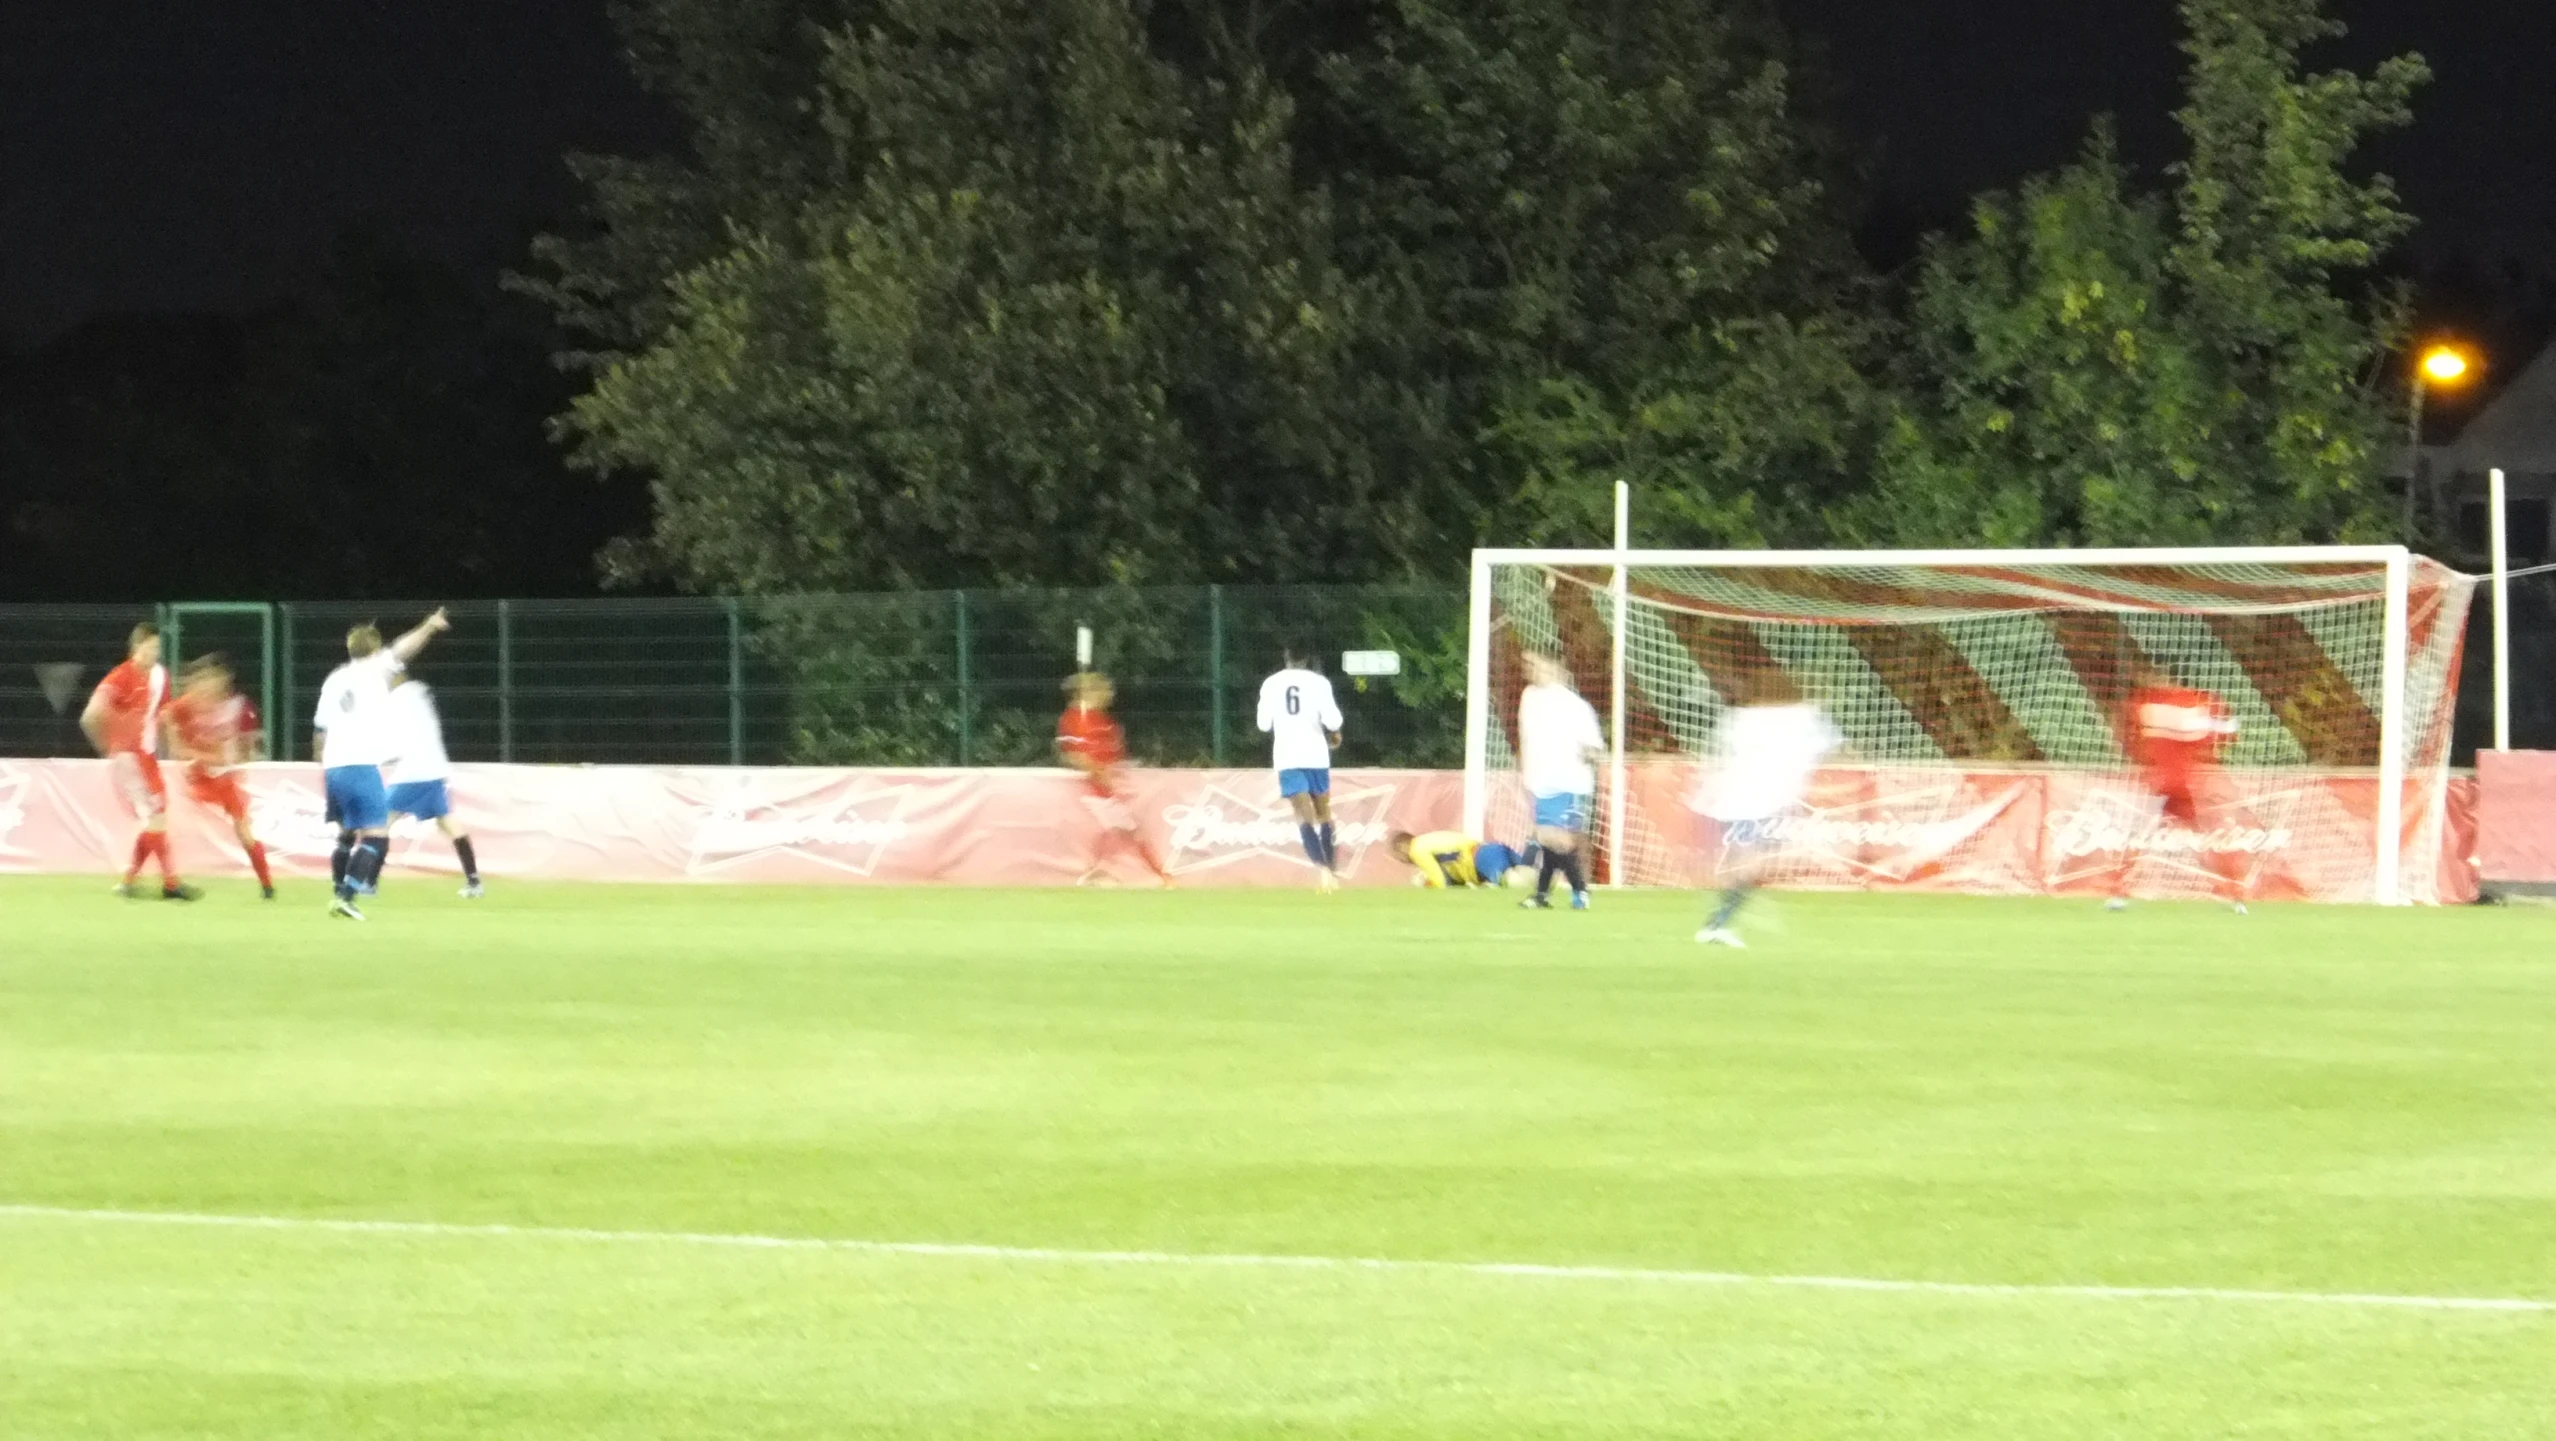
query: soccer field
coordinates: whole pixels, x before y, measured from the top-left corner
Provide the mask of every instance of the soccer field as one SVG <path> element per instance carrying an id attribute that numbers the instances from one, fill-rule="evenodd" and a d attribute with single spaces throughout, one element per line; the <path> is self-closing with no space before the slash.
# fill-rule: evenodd
<path id="1" fill-rule="evenodd" d="M 1746 954 L 1698 951 L 1692 897 L 1603 897 L 1595 913 L 1521 914 L 1503 896 L 505 888 L 477 906 L 401 877 L 359 926 L 326 921 L 307 882 L 270 907 L 229 883 L 198 907 L 112 901 L 93 880 L 0 882 L 0 1435 L 36 1438 L 679 1437 L 2556 1437 L 2556 933 L 2544 913 L 2201 908 L 1795 896 Z"/>

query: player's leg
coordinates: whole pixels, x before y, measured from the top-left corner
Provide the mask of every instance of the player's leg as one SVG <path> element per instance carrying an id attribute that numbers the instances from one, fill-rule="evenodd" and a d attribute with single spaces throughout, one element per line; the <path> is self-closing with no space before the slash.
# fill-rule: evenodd
<path id="1" fill-rule="evenodd" d="M 235 778 L 225 777 L 223 808 L 232 821 L 238 842 L 250 862 L 260 885 L 263 898 L 273 900 L 276 894 L 266 849 L 255 833 L 245 795 L 240 791 Z"/>
<path id="2" fill-rule="evenodd" d="M 138 818 L 138 831 L 130 863 L 121 890 L 132 895 L 145 861 L 155 859 L 162 877 L 161 896 L 165 899 L 192 901 L 201 893 L 183 882 L 175 867 L 168 829 L 169 802 L 164 779 L 155 757 L 138 753 L 128 753 L 118 758 L 117 774 L 128 804 Z"/>
<path id="3" fill-rule="evenodd" d="M 2165 797 L 2164 814 L 2206 839 L 2205 812 L 2220 808 L 2213 804 L 2215 788 L 2205 774 L 2197 772 L 2185 777 L 2179 790 Z M 2205 868 L 2211 874 L 2214 894 L 2241 914 L 2247 912 L 2248 890 L 2245 867 L 2241 856 L 2210 851 L 2205 844 L 2201 852 Z"/>
<path id="4" fill-rule="evenodd" d="M 469 833 L 458 826 L 447 809 L 447 814 L 434 818 L 439 831 L 451 845 L 463 869 L 465 886 L 461 894 L 466 898 L 478 898 L 484 895 L 484 886 L 477 862 L 474 842 Z"/>
<path id="5" fill-rule="evenodd" d="M 1762 875 L 1767 823 L 1743 821 L 1711 825 L 1711 844 L 1721 857 L 1716 869 L 1721 888 L 1716 904 L 1697 940 L 1704 943 L 1740 947 L 1744 944 L 1736 928 L 1737 919 L 1757 887 Z"/>
<path id="6" fill-rule="evenodd" d="M 1317 772 L 1317 788 L 1313 794 L 1317 831 L 1321 846 L 1321 862 L 1327 870 L 1335 875 L 1339 872 L 1335 825 L 1332 811 L 1329 784 L 1329 771 Z"/>
<path id="7" fill-rule="evenodd" d="M 1318 772 L 1304 769 L 1291 769 L 1280 772 L 1281 796 L 1288 801 L 1297 821 L 1301 844 L 1309 860 L 1328 877 L 1329 865 L 1323 845 L 1321 828 L 1327 805 L 1327 795 L 1317 798 L 1315 778 Z"/>
<path id="8" fill-rule="evenodd" d="M 2141 823 L 2148 816 L 2163 812 L 2170 815 L 2173 795 L 2182 788 L 2182 780 L 2169 772 L 2151 772 L 2143 773 L 2133 806 L 2136 815 L 2124 838 L 2121 857 L 2114 870 L 2106 902 L 2107 910 L 2119 911 L 2128 908 L 2132 881 L 2140 855 Z"/>
<path id="9" fill-rule="evenodd" d="M 376 887 L 388 847 L 388 799 L 377 768 L 359 765 L 331 769 L 325 776 L 342 826 L 355 837 L 345 874 L 338 882 L 331 913 L 351 919 L 363 919 L 353 900 L 361 890 Z"/>

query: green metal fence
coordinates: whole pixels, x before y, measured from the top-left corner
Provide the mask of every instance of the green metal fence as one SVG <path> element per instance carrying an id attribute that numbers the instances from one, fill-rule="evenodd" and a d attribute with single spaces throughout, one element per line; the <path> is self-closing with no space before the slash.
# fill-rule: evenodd
<path id="1" fill-rule="evenodd" d="M 494 601 L 450 604 L 455 625 L 414 667 L 436 689 L 457 759 L 538 763 L 1008 765 L 1045 764 L 1079 628 L 1093 631 L 1096 665 L 1115 677 L 1132 750 L 1147 764 L 1261 764 L 1265 753 L 1252 716 L 1259 681 L 1291 638 L 1329 657 L 1351 649 L 1393 649 L 1404 657 L 1401 677 L 1341 685 L 1350 721 L 1344 764 L 1450 766 L 1461 763 L 1464 590 L 1447 587 L 1217 587 L 1057 591 L 963 591 L 747 600 Z M 278 758 L 309 758 L 311 705 L 352 624 L 377 620 L 387 632 L 414 623 L 430 603 L 330 603 L 0 607 L 0 755 L 84 754 L 77 711 L 137 620 L 158 619 L 177 659 L 222 650 L 270 718 L 271 749 Z"/>

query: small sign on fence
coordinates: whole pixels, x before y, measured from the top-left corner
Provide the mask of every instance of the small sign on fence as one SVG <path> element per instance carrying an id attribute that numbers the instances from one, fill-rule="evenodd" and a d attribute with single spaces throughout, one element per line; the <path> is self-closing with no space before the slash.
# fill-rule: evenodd
<path id="1" fill-rule="evenodd" d="M 1342 672 L 1352 677 L 1390 677 L 1401 675 L 1401 659 L 1397 651 L 1384 650 L 1380 651 L 1350 651 L 1342 655 Z"/>

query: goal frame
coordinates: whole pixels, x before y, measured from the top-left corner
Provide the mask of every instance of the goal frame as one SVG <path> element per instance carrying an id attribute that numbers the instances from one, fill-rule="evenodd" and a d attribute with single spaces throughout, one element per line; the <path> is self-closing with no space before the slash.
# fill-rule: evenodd
<path id="1" fill-rule="evenodd" d="M 2407 905 L 2402 875 L 2410 587 L 2414 553 L 2403 545 L 2356 546 L 1877 550 L 1640 550 L 1628 548 L 1485 548 L 1472 552 L 1469 590 L 1463 822 L 1468 834 L 1481 835 L 1488 810 L 1493 570 L 1506 564 L 1610 569 L 1612 702 L 1608 737 L 1607 858 L 1611 877 L 1620 873 L 1613 850 L 1623 835 L 1627 800 L 1625 730 L 1626 624 L 1631 570 L 1646 565 L 1750 569 L 1834 569 L 1871 565 L 1946 566 L 2281 564 L 2360 563 L 2384 568 L 2383 656 L 2373 900 L 2379 905 Z"/>

